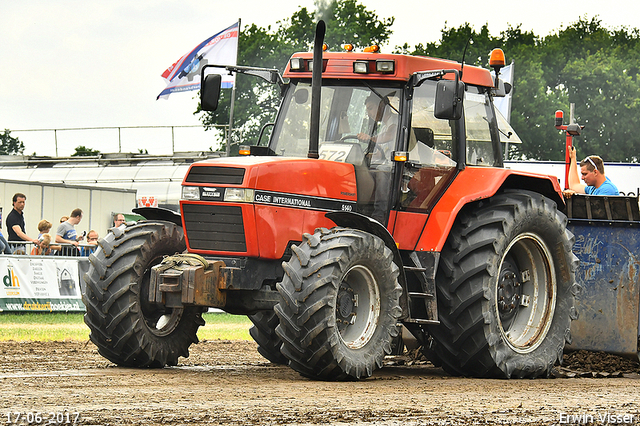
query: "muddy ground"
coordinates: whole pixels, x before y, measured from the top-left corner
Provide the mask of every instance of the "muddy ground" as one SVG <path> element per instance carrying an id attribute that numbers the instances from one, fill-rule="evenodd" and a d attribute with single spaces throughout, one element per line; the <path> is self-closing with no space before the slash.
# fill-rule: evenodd
<path id="1" fill-rule="evenodd" d="M 209 341 L 192 346 L 190 357 L 181 361 L 178 367 L 152 370 L 120 368 L 101 357 L 91 342 L 0 342 L 0 424 L 36 424 L 65 424 L 67 412 L 71 423 L 78 412 L 78 425 L 188 425 L 213 424 L 246 425 L 388 425 L 623 424 L 626 419 L 640 425 L 640 369 L 637 362 L 613 357 L 579 353 L 566 356 L 565 366 L 556 370 L 556 378 L 533 380 L 485 380 L 451 377 L 429 363 L 407 356 L 388 358 L 385 367 L 370 378 L 359 382 L 320 382 L 308 380 L 286 367 L 271 364 L 259 355 L 253 342 L 237 341 Z M 14 412 L 22 413 L 18 423 Z M 41 420 L 34 415 L 42 412 Z"/>

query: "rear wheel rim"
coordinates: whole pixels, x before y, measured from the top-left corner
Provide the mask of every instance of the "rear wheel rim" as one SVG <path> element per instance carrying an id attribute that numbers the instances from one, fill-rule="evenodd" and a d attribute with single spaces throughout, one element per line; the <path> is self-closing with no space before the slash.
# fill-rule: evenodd
<path id="1" fill-rule="evenodd" d="M 500 268 L 496 286 L 496 293 L 495 308 L 497 315 L 500 332 L 505 342 L 515 351 L 519 353 L 528 353 L 534 351 L 545 339 L 550 327 L 555 309 L 557 294 L 557 288 L 552 257 L 548 248 L 540 237 L 532 233 L 523 233 L 513 240 L 509 245 L 500 263 Z"/>
<path id="2" fill-rule="evenodd" d="M 340 283 L 336 300 L 336 322 L 341 340 L 349 349 L 359 349 L 365 346 L 372 338 L 377 328 L 380 315 L 380 295 L 377 281 L 374 274 L 367 266 L 357 265 L 349 269 Z"/>

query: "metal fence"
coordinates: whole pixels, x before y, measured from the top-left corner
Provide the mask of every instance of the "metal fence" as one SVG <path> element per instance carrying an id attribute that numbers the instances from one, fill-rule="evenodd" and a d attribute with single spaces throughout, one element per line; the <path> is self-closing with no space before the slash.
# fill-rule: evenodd
<path id="1" fill-rule="evenodd" d="M 194 144 L 198 145 L 194 139 L 203 139 L 201 150 L 205 150 L 210 147 L 215 151 L 220 144 L 228 138 L 229 125 L 218 125 L 212 126 L 212 131 L 205 132 L 203 125 L 180 125 L 178 126 L 132 126 L 104 127 L 53 128 L 33 129 L 16 129 L 10 131 L 18 136 L 25 145 L 25 152 L 32 152 L 37 148 L 39 156 L 44 154 L 40 151 L 52 152 L 51 145 L 55 150 L 55 157 L 72 155 L 76 147 L 81 145 L 91 149 L 99 147 L 108 147 L 98 150 L 104 152 L 122 152 L 124 145 L 126 152 L 142 151 L 154 151 L 166 146 L 165 152 L 170 149 L 171 153 L 194 150 Z M 191 129 L 182 135 L 177 135 L 181 129 Z M 192 132 L 201 128 L 201 135 L 195 136 Z M 78 134 L 86 134 L 79 139 Z M 149 153 L 159 154 L 157 151 Z M 180 149 L 182 146 L 189 149 Z M 170 135 L 166 131 L 170 129 Z"/>
<path id="2" fill-rule="evenodd" d="M 80 244 L 76 247 L 75 245 L 66 243 L 54 243 L 52 242 L 48 248 L 38 247 L 34 242 L 20 241 L 8 241 L 9 250 L 12 255 L 51 256 L 76 257 L 87 257 L 97 249 L 98 245 L 86 244 Z"/>

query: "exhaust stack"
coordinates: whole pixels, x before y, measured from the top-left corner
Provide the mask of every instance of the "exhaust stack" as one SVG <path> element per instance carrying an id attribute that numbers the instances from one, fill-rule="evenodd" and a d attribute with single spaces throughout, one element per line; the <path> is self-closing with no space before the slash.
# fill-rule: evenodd
<path id="1" fill-rule="evenodd" d="M 311 111 L 310 124 L 310 136 L 308 158 L 319 158 L 319 132 L 321 89 L 322 81 L 323 55 L 323 47 L 326 28 L 325 21 L 321 20 L 317 23 L 314 41 L 313 66 L 312 77 Z"/>

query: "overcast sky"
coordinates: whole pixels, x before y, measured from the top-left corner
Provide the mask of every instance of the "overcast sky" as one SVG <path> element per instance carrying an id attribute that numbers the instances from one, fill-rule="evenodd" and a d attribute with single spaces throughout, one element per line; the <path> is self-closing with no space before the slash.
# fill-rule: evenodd
<path id="1" fill-rule="evenodd" d="M 105 152 L 135 152 L 145 148 L 150 154 L 168 154 L 172 151 L 171 130 L 121 130 L 121 148 L 117 130 L 72 131 L 46 132 L 22 132 L 18 130 L 104 127 L 197 125 L 195 92 L 172 94 L 168 100 L 155 100 L 166 85 L 160 74 L 183 55 L 207 38 L 241 19 L 243 27 L 252 23 L 265 27 L 290 16 L 301 6 L 314 9 L 314 0 L 279 2 L 251 0 L 218 1 L 172 0 L 144 1 L 116 0 L 102 1 L 0 0 L 0 130 L 8 129 L 26 145 L 26 154 L 55 155 L 63 156 L 72 155 L 76 146 L 82 145 Z M 394 16 L 393 34 L 387 53 L 394 45 L 423 43 L 437 41 L 444 26 L 457 27 L 468 21 L 477 31 L 486 22 L 491 33 L 496 36 L 510 24 L 544 37 L 582 18 L 598 16 L 606 27 L 639 27 L 640 3 L 636 1 L 573 0 L 561 2 L 549 0 L 508 2 L 465 0 L 443 3 L 409 0 L 363 0 L 362 4 L 382 18 Z M 175 129 L 175 151 L 206 150 L 213 144 L 213 137 L 198 129 Z"/>

